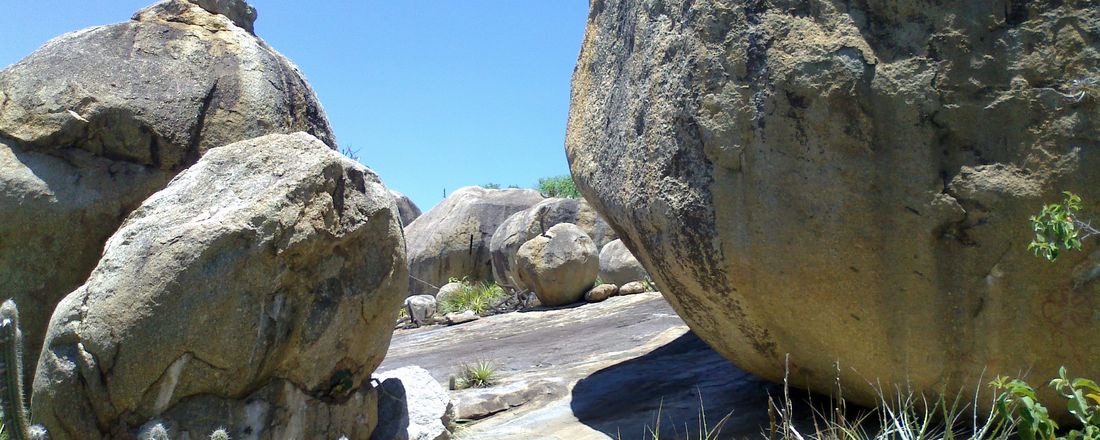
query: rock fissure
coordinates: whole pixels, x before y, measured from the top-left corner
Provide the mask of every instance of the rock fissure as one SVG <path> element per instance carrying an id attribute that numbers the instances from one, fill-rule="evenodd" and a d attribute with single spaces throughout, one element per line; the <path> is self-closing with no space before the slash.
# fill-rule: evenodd
<path id="1" fill-rule="evenodd" d="M 190 139 L 182 158 L 184 162 L 182 165 L 186 166 L 192 163 L 200 153 L 200 148 L 203 131 L 210 108 L 218 90 L 218 80 L 215 80 L 203 97 L 193 126 L 191 129 Z"/>

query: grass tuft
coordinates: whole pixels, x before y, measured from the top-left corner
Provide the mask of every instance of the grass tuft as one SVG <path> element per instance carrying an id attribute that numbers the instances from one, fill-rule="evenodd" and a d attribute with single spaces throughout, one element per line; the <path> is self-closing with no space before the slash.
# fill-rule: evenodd
<path id="1" fill-rule="evenodd" d="M 439 310 L 441 314 L 471 310 L 476 314 L 481 315 L 487 312 L 509 297 L 506 291 L 494 282 L 471 283 L 463 281 L 463 288 L 453 295 L 444 298 L 439 304 Z"/>
<path id="2" fill-rule="evenodd" d="M 1007 440 L 1015 437 L 1015 423 L 999 417 L 992 411 L 984 413 L 968 402 L 977 402 L 979 398 L 977 391 L 973 397 L 960 395 L 950 401 L 943 397 L 943 393 L 934 398 L 929 398 L 923 394 L 900 388 L 895 389 L 894 397 L 888 397 L 879 387 L 879 404 L 875 408 L 862 410 L 849 410 L 844 400 L 838 377 L 836 394 L 825 411 L 814 409 L 812 416 L 812 428 L 800 428 L 796 422 L 789 390 L 788 377 L 785 373 L 782 401 L 778 404 L 769 397 L 769 408 L 770 426 L 761 436 L 770 440 L 961 440 Z"/>
<path id="3" fill-rule="evenodd" d="M 452 388 L 456 389 L 477 388 L 486 388 L 495 385 L 497 381 L 496 367 L 489 361 L 482 360 L 472 363 L 460 365 L 458 375 L 454 378 Z"/>

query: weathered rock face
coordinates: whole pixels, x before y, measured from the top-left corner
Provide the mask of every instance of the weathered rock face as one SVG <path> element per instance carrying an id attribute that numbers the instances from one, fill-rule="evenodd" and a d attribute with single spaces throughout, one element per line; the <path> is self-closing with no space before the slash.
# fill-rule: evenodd
<path id="1" fill-rule="evenodd" d="M 1100 10 L 1095 4 L 1043 1 L 999 3 L 734 1 L 600 1 L 593 2 L 583 49 L 576 69 L 566 147 L 576 184 L 648 270 L 678 312 L 702 338 L 746 370 L 774 380 L 782 377 L 784 354 L 791 353 L 791 382 L 828 392 L 838 371 L 847 398 L 866 404 L 877 399 L 868 383 L 908 382 L 917 391 L 980 386 L 979 375 L 1054 374 L 1062 363 L 1083 376 L 1100 376 L 1100 365 L 1083 354 L 1100 351 L 1094 307 L 1100 285 L 1094 282 L 1098 258 L 1093 246 L 1048 265 L 1027 254 L 1028 217 L 1066 188 L 1082 193 L 1085 200 L 1099 200 L 1100 132 L 1097 97 L 1067 98 L 1073 83 L 1100 64 Z"/>
<path id="2" fill-rule="evenodd" d="M 5 285 L 5 295 L 11 295 L 20 306 L 28 360 L 27 377 L 31 377 L 50 315 L 61 298 L 81 284 L 98 261 L 107 238 L 116 230 L 126 214 L 138 206 L 147 196 L 164 187 L 172 177 L 172 173 L 122 161 L 116 161 L 76 149 L 61 149 L 54 154 L 42 154 L 0 137 L 0 285 Z"/>
<path id="3" fill-rule="evenodd" d="M 489 248 L 494 233 L 502 222 L 512 214 L 530 207 L 544 199 L 536 190 L 524 189 L 495 190 L 478 187 L 464 187 L 452 193 L 449 197 L 407 226 L 404 231 L 407 238 L 410 276 L 409 294 L 433 294 L 452 277 L 469 277 L 470 281 L 493 280 Z"/>
<path id="4" fill-rule="evenodd" d="M 334 438 L 355 433 L 364 439 L 374 422 L 363 417 L 372 413 L 377 397 L 369 388 L 368 378 L 385 354 L 407 278 L 401 229 L 392 197 L 374 174 L 305 133 L 271 135 L 216 148 L 143 203 L 108 242 L 101 260 L 86 283 L 62 300 L 52 318 L 34 382 L 32 412 L 55 439 L 87 438 L 96 434 L 126 437 L 151 420 L 163 420 L 177 432 L 208 433 L 219 426 L 228 426 L 232 438 Z"/>
<path id="5" fill-rule="evenodd" d="M 417 366 L 408 366 L 378 374 L 373 378 L 380 383 L 381 397 L 379 404 L 379 417 L 380 423 L 371 440 L 447 440 L 451 438 L 451 424 L 454 418 L 454 408 L 450 397 L 442 385 L 433 378 L 429 372 Z"/>
<path id="6" fill-rule="evenodd" d="M 602 247 L 599 254 L 599 262 L 600 266 L 599 277 L 602 281 L 620 286 L 632 282 L 646 279 L 647 275 L 644 268 L 620 240 L 615 240 Z"/>
<path id="7" fill-rule="evenodd" d="M 403 226 L 406 226 L 419 217 L 422 213 L 420 209 L 412 200 L 402 193 L 391 189 L 390 191 L 396 201 L 399 210 L 401 221 Z"/>
<path id="8" fill-rule="evenodd" d="M 582 229 L 570 223 L 559 223 L 541 234 L 523 244 L 517 252 L 516 265 L 520 280 L 534 291 L 542 305 L 557 306 L 573 303 L 582 299 L 587 291 L 593 287 L 598 271 L 598 255 L 594 243 Z"/>
<path id="9" fill-rule="evenodd" d="M 166 169 L 178 169 L 192 162 L 207 149 L 274 132 L 287 133 L 307 131 L 331 146 L 336 145 L 321 105 L 295 65 L 224 15 L 213 14 L 188 0 L 169 0 L 137 12 L 131 22 L 70 33 L 50 41 L 32 55 L 0 73 L 0 133 L 43 151 L 66 147 L 80 148 L 105 157 Z"/>
<path id="10" fill-rule="evenodd" d="M 528 288 L 519 278 L 516 270 L 515 255 L 521 245 L 558 223 L 571 223 L 581 228 L 594 242 L 598 249 L 616 239 L 614 231 L 610 227 L 585 200 L 565 198 L 549 198 L 525 210 L 513 214 L 504 221 L 494 234 L 490 246 L 493 275 L 498 284 L 517 290 L 523 290 Z"/>
<path id="11" fill-rule="evenodd" d="M 295 66 L 247 31 L 256 13 L 241 0 L 199 1 L 205 8 L 230 14 L 243 26 L 184 0 L 173 0 L 143 10 L 127 23 L 92 28 L 58 37 L 22 61 L 0 72 L 0 283 L 22 308 L 29 355 L 36 357 L 51 311 L 62 297 L 82 284 L 95 266 L 105 243 L 129 212 L 210 148 L 270 133 L 310 132 L 331 146 L 335 144 L 326 118 L 311 89 Z"/>

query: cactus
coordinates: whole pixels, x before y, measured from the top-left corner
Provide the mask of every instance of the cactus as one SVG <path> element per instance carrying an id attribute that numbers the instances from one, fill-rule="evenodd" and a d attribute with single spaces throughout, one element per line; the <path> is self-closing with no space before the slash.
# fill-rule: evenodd
<path id="1" fill-rule="evenodd" d="M 214 431 L 210 436 L 210 440 L 230 440 L 229 436 L 226 429 L 221 428 Z"/>
<path id="2" fill-rule="evenodd" d="M 3 411 L 3 420 L 11 440 L 32 440 L 49 439 L 44 427 L 38 426 L 31 426 L 29 419 L 29 412 L 26 407 L 23 385 L 23 355 L 22 334 L 19 326 L 17 305 L 10 299 L 0 305 L 0 377 L 0 407 Z"/>
<path id="3" fill-rule="evenodd" d="M 145 432 L 142 433 L 137 437 L 141 440 L 170 440 L 167 428 L 161 423 L 157 423 L 151 427 Z"/>

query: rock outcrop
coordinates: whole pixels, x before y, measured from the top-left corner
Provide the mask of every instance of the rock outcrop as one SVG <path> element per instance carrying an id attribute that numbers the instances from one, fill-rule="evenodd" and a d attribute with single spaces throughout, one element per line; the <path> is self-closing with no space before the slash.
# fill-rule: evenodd
<path id="1" fill-rule="evenodd" d="M 1026 220 L 1045 202 L 1060 200 L 1059 190 L 1077 190 L 1086 200 L 1099 201 L 1100 125 L 1098 96 L 1080 89 L 1100 64 L 1100 9 L 1094 4 L 1046 1 L 987 3 L 746 1 L 603 1 L 593 2 L 574 79 L 566 148 L 577 187 L 616 230 L 697 335 L 742 367 L 767 379 L 782 379 L 785 355 L 790 353 L 790 382 L 826 392 L 840 382 L 846 398 L 866 405 L 878 402 L 873 385 L 899 383 L 915 392 L 989 392 L 978 378 L 1026 371 L 1048 378 L 1062 365 L 1084 377 L 1100 376 L 1100 366 L 1087 354 L 1100 350 L 1095 310 L 1100 284 L 1094 281 L 1098 259 L 1094 243 L 1052 265 L 1037 260 L 1024 249 L 1032 236 Z"/>
<path id="2" fill-rule="evenodd" d="M 223 425 L 233 438 L 366 437 L 376 420 L 370 419 L 377 397 L 367 381 L 386 351 L 407 278 L 402 236 L 395 203 L 376 175 L 304 132 L 290 135 L 270 135 L 214 149 L 137 208 L 107 243 L 104 255 L 86 283 L 63 299 L 52 317 L 33 387 L 32 414 L 50 430 L 51 438 L 128 437 L 150 421 L 164 423 L 177 433 L 206 434 Z"/>
<path id="3" fill-rule="evenodd" d="M 515 260 L 518 249 L 527 241 L 544 232 L 551 227 L 560 223 L 571 223 L 581 228 L 594 242 L 597 248 L 601 248 L 606 244 L 616 239 L 614 232 L 587 202 L 581 199 L 561 198 L 549 198 L 525 210 L 516 213 L 507 218 L 496 231 L 490 244 L 491 259 L 494 278 L 498 284 L 516 290 L 524 290 L 528 288 L 517 276 Z"/>
<path id="4" fill-rule="evenodd" d="M 541 234 L 523 244 L 517 252 L 516 262 L 517 272 L 522 282 L 535 292 L 541 304 L 547 306 L 559 306 L 580 301 L 588 290 L 592 288 L 598 273 L 598 254 L 594 243 L 585 232 L 575 225 L 568 223 L 559 223 Z"/>
<path id="5" fill-rule="evenodd" d="M 646 280 L 647 276 L 644 268 L 626 247 L 621 240 L 614 240 L 601 248 L 599 255 L 599 278 L 604 282 L 621 286 L 634 281 Z"/>
<path id="6" fill-rule="evenodd" d="M 96 264 L 105 243 L 129 212 L 211 148 L 266 134 L 307 131 L 334 147 L 335 141 L 322 108 L 297 67 L 249 32 L 256 12 L 241 0 L 170 0 L 138 12 L 130 22 L 87 29 L 57 37 L 25 59 L 0 72 L 0 283 L 22 308 L 29 358 L 35 359 L 52 309 L 62 297 L 82 284 Z"/>
<path id="7" fill-rule="evenodd" d="M 391 189 L 390 191 L 396 201 L 399 211 L 402 224 L 403 227 L 408 225 L 422 214 L 420 209 L 412 200 L 402 193 Z"/>
<path id="8" fill-rule="evenodd" d="M 513 189 L 499 190 L 476 187 L 465 187 L 456 191 L 440 203 L 408 225 L 405 230 L 408 247 L 410 278 L 409 294 L 433 294 L 452 277 L 459 278 L 467 277 L 470 281 L 493 280 L 489 248 L 493 235 L 502 222 L 514 213 L 529 208 L 544 199 L 537 191 L 528 189 Z"/>
<path id="9" fill-rule="evenodd" d="M 380 383 L 381 398 L 379 402 L 379 425 L 370 440 L 448 440 L 452 438 L 452 424 L 455 415 L 451 398 L 441 384 L 434 379 L 428 371 L 417 366 L 408 366 L 376 374 L 374 379 Z"/>
<path id="10" fill-rule="evenodd" d="M 413 324 L 420 325 L 429 323 L 431 319 L 435 316 L 438 309 L 437 299 L 431 295 L 415 295 L 406 298 L 404 304 L 409 318 Z"/>

